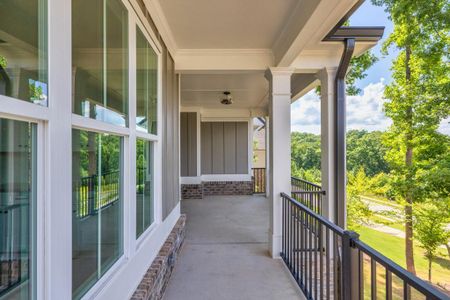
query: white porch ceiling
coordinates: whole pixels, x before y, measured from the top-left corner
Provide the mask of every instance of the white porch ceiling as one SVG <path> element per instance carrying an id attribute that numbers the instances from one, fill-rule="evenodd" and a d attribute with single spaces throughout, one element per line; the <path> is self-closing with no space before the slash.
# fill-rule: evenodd
<path id="1" fill-rule="evenodd" d="M 181 106 L 186 107 L 201 107 L 207 109 L 255 109 L 262 108 L 267 105 L 268 83 L 264 76 L 264 72 L 247 72 L 243 73 L 207 74 L 181 74 Z M 234 104 L 226 106 L 220 103 L 220 100 L 224 98 L 223 91 L 230 91 L 233 98 Z"/>
<path id="2" fill-rule="evenodd" d="M 291 14 L 302 0 L 194 0 L 159 0 L 161 6 L 179 49 L 271 49 Z"/>

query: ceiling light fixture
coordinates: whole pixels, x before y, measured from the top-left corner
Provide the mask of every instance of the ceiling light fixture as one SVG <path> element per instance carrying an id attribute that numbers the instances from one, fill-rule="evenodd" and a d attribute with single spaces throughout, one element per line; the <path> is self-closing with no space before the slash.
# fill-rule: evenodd
<path id="1" fill-rule="evenodd" d="M 225 95 L 225 98 L 221 100 L 221 103 L 225 105 L 229 105 L 233 104 L 233 100 L 230 92 L 229 91 L 226 91 L 222 93 Z"/>

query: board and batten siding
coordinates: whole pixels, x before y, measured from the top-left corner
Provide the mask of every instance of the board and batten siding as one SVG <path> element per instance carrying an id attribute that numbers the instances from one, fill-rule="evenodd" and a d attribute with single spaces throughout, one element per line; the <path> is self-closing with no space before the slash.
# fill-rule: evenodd
<path id="1" fill-rule="evenodd" d="M 174 61 L 164 43 L 162 42 L 163 49 L 162 64 L 162 84 L 163 88 L 162 92 L 163 98 L 162 108 L 163 112 L 162 153 L 162 174 L 163 178 L 162 187 L 163 191 L 162 196 L 162 205 L 163 219 L 165 219 L 177 205 L 180 199 L 179 178 L 179 119 L 179 79 L 175 72 L 174 65 Z"/>
<path id="2" fill-rule="evenodd" d="M 201 164 L 202 174 L 248 174 L 248 122 L 201 122 Z"/>
<path id="3" fill-rule="evenodd" d="M 180 138 L 181 172 L 181 177 L 193 177 L 197 176 L 197 112 L 181 112 L 180 117 Z"/>

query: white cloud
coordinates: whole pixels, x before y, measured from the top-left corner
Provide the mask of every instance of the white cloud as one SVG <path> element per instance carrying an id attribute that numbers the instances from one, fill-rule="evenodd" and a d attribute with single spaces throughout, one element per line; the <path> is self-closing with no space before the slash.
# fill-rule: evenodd
<path id="1" fill-rule="evenodd" d="M 369 131 L 380 130 L 385 130 L 390 126 L 391 122 L 385 115 L 383 111 L 384 100 L 383 95 L 385 86 L 383 78 L 377 83 L 371 83 L 364 88 L 362 95 L 351 96 L 347 96 L 347 129 L 364 129 Z"/>
<path id="2" fill-rule="evenodd" d="M 450 117 L 448 117 L 448 118 L 442 121 L 438 130 L 440 132 L 446 135 L 450 136 Z"/>
<path id="3" fill-rule="evenodd" d="M 387 129 L 391 122 L 385 115 L 383 111 L 383 105 L 384 103 L 383 94 L 385 86 L 383 78 L 377 83 L 371 83 L 364 88 L 362 95 L 352 96 L 347 96 L 347 129 L 364 129 L 370 131 Z M 291 130 L 294 131 L 308 132 L 317 134 L 320 133 L 320 97 L 312 90 L 293 104 L 291 111 Z"/>

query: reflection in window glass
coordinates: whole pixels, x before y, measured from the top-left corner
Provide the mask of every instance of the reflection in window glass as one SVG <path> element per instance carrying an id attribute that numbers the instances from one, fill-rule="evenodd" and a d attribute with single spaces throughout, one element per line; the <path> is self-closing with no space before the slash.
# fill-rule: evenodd
<path id="1" fill-rule="evenodd" d="M 121 165 L 122 141 L 120 137 L 92 132 L 78 130 L 74 129 L 72 134 L 73 160 L 73 186 L 72 247 L 72 292 L 75 299 L 81 298 L 117 260 L 123 254 L 122 222 L 123 218 L 121 184 Z"/>
<path id="2" fill-rule="evenodd" d="M 154 195 L 153 172 L 153 143 L 148 141 L 137 139 L 136 162 L 136 229 L 136 234 L 138 238 L 153 222 L 154 220 L 153 193 Z"/>
<path id="3" fill-rule="evenodd" d="M 158 59 L 156 54 L 151 47 L 141 30 L 137 26 L 137 34 L 136 38 L 137 48 L 137 72 L 136 76 L 137 94 L 137 103 L 136 120 L 137 130 L 143 131 L 148 133 L 157 134 L 157 63 Z"/>
<path id="4" fill-rule="evenodd" d="M 0 119 L 0 299 L 16 300 L 29 299 L 34 299 L 35 259 L 35 242 L 36 234 L 35 230 L 36 206 L 36 125 L 25 122 L 4 119 Z"/>
<path id="5" fill-rule="evenodd" d="M 47 105 L 48 90 L 47 67 L 47 31 L 46 0 L 29 0 L 25 1 L 9 0 L 0 0 L 0 94 L 11 97 L 45 106 Z"/>
<path id="6" fill-rule="evenodd" d="M 72 0 L 72 40 L 73 80 L 74 97 L 73 102 L 73 113 L 121 126 L 127 126 L 128 106 L 128 40 L 127 31 L 128 17 L 126 9 L 120 0 L 102 0 L 98 1 L 86 0 Z"/>

